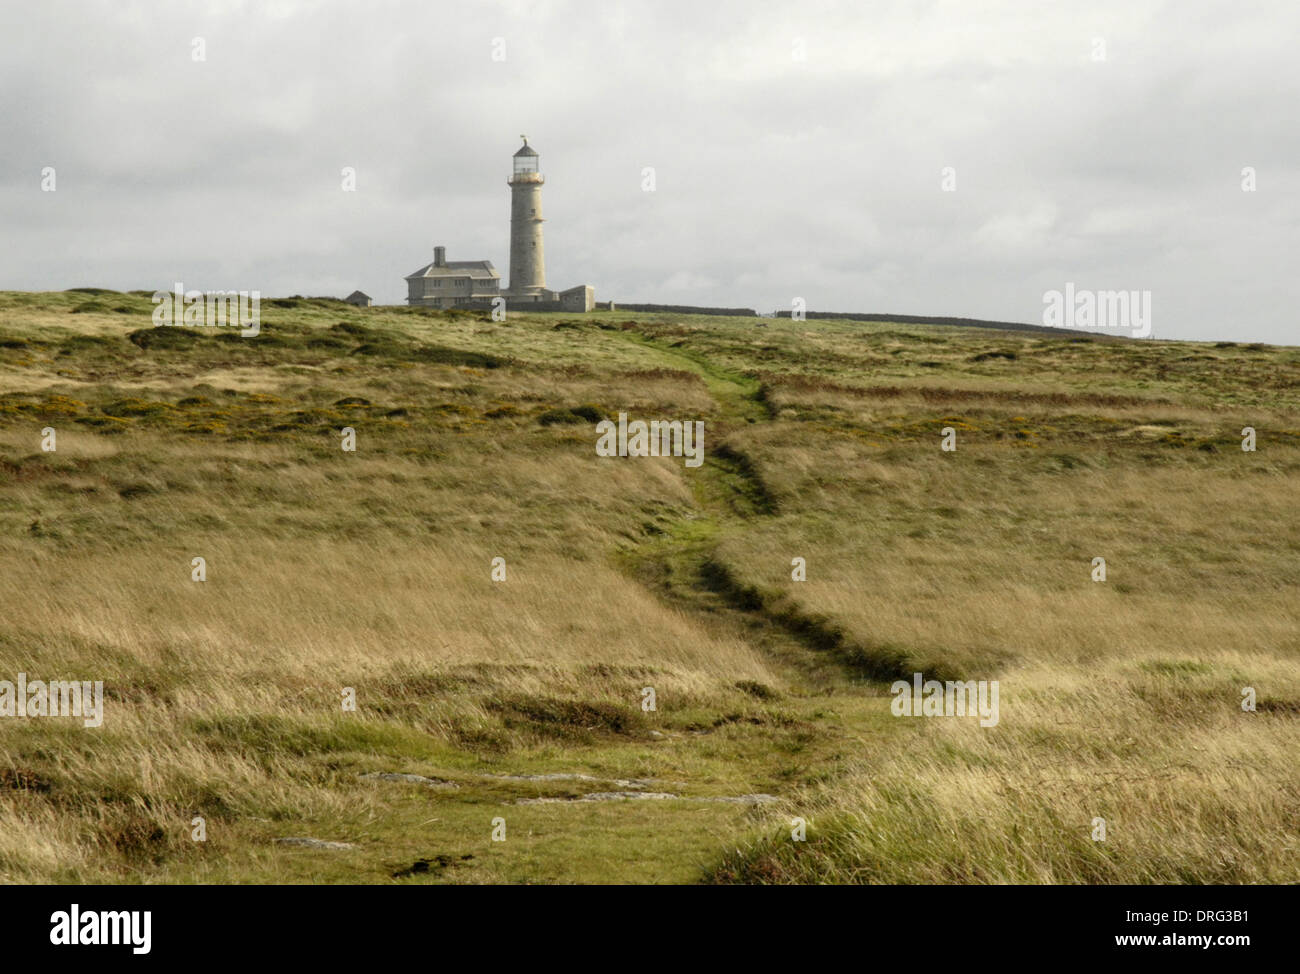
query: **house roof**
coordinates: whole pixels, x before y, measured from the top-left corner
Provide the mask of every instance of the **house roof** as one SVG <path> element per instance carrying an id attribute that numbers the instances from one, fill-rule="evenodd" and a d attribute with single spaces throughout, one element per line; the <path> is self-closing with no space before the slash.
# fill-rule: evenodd
<path id="1" fill-rule="evenodd" d="M 355 290 L 344 299 L 346 302 L 356 298 L 360 298 L 369 300 L 370 296 L 359 290 Z"/>
<path id="2" fill-rule="evenodd" d="M 500 278 L 490 259 L 476 261 L 448 261 L 442 266 L 437 266 L 431 262 L 405 278 L 407 280 L 428 277 L 443 277 Z"/>

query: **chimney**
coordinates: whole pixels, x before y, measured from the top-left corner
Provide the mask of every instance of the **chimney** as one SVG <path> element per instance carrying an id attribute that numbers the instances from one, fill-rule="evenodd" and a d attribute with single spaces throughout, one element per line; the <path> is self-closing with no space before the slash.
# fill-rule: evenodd
<path id="1" fill-rule="evenodd" d="M 446 267 L 445 254 L 445 246 L 435 246 L 434 251 L 435 258 L 434 261 L 434 265 L 438 267 Z"/>

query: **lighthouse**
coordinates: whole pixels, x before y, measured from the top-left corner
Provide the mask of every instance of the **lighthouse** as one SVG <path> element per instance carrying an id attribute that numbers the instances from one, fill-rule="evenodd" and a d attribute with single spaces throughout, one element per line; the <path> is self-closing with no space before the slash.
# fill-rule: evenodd
<path id="1" fill-rule="evenodd" d="M 557 291 L 546 286 L 542 225 L 541 190 L 544 180 L 539 170 L 539 155 L 522 135 L 523 145 L 514 153 L 512 171 L 507 183 L 511 188 L 511 221 L 508 287 L 500 289 L 500 276 L 490 260 L 448 260 L 445 246 L 434 246 L 434 260 L 405 278 L 408 288 L 408 303 L 415 306 L 442 308 L 473 308 L 498 314 L 506 311 L 553 312 L 589 312 L 595 309 L 614 311 L 613 302 L 595 303 L 593 286 L 584 284 Z"/>
<path id="2" fill-rule="evenodd" d="M 546 298 L 541 199 L 541 188 L 545 179 L 539 171 L 539 155 L 527 142 L 526 136 L 522 136 L 525 144 L 513 155 L 513 170 L 508 182 L 511 188 L 511 223 L 508 294 L 514 297 L 530 298 L 535 301 Z"/>

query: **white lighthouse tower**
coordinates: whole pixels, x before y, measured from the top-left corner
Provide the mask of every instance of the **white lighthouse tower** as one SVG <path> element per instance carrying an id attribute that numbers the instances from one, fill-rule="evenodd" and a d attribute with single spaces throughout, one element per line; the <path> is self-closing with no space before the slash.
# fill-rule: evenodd
<path id="1" fill-rule="evenodd" d="M 539 155 L 528 143 L 524 135 L 524 145 L 513 155 L 513 171 L 508 181 L 512 192 L 508 295 L 537 301 L 548 298 L 545 277 L 541 198 L 541 188 L 545 179 L 539 171 Z"/>
<path id="2" fill-rule="evenodd" d="M 544 179 L 539 170 L 539 153 L 525 142 L 514 154 L 512 172 L 507 184 L 511 187 L 511 221 L 508 287 L 498 291 L 499 275 L 489 260 L 447 260 L 444 246 L 435 246 L 434 261 L 405 278 L 408 288 L 408 304 L 440 308 L 469 307 L 496 312 L 501 299 L 506 298 L 510 311 L 549 312 L 590 312 L 596 308 L 593 285 L 583 284 L 558 291 L 548 288 L 546 282 L 542 224 L 541 191 Z M 613 302 L 602 302 L 600 310 L 614 310 Z"/>

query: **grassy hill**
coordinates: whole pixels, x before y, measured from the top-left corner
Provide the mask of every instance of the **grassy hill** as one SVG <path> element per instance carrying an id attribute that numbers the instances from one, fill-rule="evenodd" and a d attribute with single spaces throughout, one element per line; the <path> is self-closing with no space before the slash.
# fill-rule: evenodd
<path id="1" fill-rule="evenodd" d="M 350 306 L 320 298 L 264 301 L 258 338 L 218 329 L 153 329 L 143 293 L 0 294 L 0 678 L 104 680 L 104 726 L 69 718 L 0 717 L 0 880 L 7 882 L 1300 882 L 1300 770 L 1300 349 L 1230 343 L 1136 342 L 886 322 L 762 320 L 665 314 L 518 315 L 498 324 L 475 314 Z M 1000 722 L 892 717 L 890 681 L 919 671 L 939 679 L 999 680 Z M 705 420 L 705 460 L 597 457 L 593 417 Z M 1257 451 L 1241 450 L 1244 426 L 1257 429 Z M 791 841 L 792 819 L 807 821 L 807 841 Z M 1093 558 L 1106 558 L 1107 581 L 1092 581 Z M 356 430 L 356 452 L 341 450 L 342 428 Z M 956 451 L 939 449 L 943 429 L 956 430 Z M 41 450 L 44 428 L 56 429 L 57 451 Z M 794 558 L 806 559 L 807 581 L 791 580 Z M 206 559 L 206 581 L 192 581 L 193 558 Z"/>

